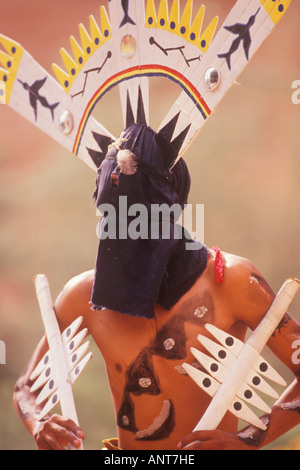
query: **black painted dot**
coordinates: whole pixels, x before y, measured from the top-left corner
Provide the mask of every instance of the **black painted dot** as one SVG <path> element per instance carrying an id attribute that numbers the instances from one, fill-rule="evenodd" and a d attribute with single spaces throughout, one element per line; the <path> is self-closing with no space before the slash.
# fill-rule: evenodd
<path id="1" fill-rule="evenodd" d="M 196 38 L 196 34 L 192 32 L 190 36 L 190 38 L 193 42 Z"/>
<path id="2" fill-rule="evenodd" d="M 219 368 L 217 364 L 215 363 L 213 363 L 210 368 L 212 372 L 217 372 Z"/>
<path id="3" fill-rule="evenodd" d="M 5 74 L 3 77 L 3 81 L 6 82 L 7 82 L 7 77 Z"/>
<path id="4" fill-rule="evenodd" d="M 109 35 L 109 31 L 107 30 L 104 31 L 104 36 L 107 38 Z"/>
<path id="5" fill-rule="evenodd" d="M 181 27 L 180 31 L 182 35 L 185 34 L 186 30 L 187 29 L 183 26 L 184 27 Z"/>
<path id="6" fill-rule="evenodd" d="M 94 41 L 96 46 L 97 45 L 98 45 L 100 41 L 98 37 L 96 37 Z"/>
<path id="7" fill-rule="evenodd" d="M 79 64 L 82 64 L 83 62 L 83 58 L 81 57 L 80 56 L 78 60 Z"/>
<path id="8" fill-rule="evenodd" d="M 174 21 L 173 20 L 170 24 L 170 27 L 173 31 L 175 29 L 176 25 Z"/>
<path id="9" fill-rule="evenodd" d="M 16 48 L 13 46 L 11 50 L 11 51 L 14 55 L 16 52 Z"/>
<path id="10" fill-rule="evenodd" d="M 250 390 L 246 390 L 244 394 L 245 398 L 247 399 L 251 399 L 253 395 L 252 391 Z"/>
<path id="11" fill-rule="evenodd" d="M 282 13 L 284 10 L 284 5 L 280 4 L 278 7 L 279 12 Z"/>
<path id="12" fill-rule="evenodd" d="M 219 358 L 221 359 L 225 359 L 227 355 L 226 351 L 222 350 L 221 349 L 218 353 Z"/>
<path id="13" fill-rule="evenodd" d="M 162 17 L 160 20 L 160 25 L 163 26 L 165 25 L 165 21 Z"/>
<path id="14" fill-rule="evenodd" d="M 233 408 L 237 411 L 240 411 L 242 408 L 242 404 L 239 402 L 235 402 L 233 406 L 235 407 Z"/>
<path id="15" fill-rule="evenodd" d="M 148 19 L 148 24 L 151 25 L 153 24 L 153 19 L 154 18 L 150 17 Z"/>
<path id="16" fill-rule="evenodd" d="M 206 47 L 206 40 L 202 40 L 201 42 L 201 46 L 202 48 Z"/>
<path id="17" fill-rule="evenodd" d="M 211 380 L 207 378 L 205 378 L 202 383 L 204 384 L 202 385 L 206 388 L 209 388 L 211 385 Z"/>
<path id="18" fill-rule="evenodd" d="M 10 68 L 12 64 L 11 61 L 8 61 L 7 63 L 7 67 Z"/>
<path id="19" fill-rule="evenodd" d="M 69 86 L 69 82 L 67 80 L 64 82 L 64 85 L 67 89 Z"/>
<path id="20" fill-rule="evenodd" d="M 260 366 L 260 371 L 262 372 L 266 372 L 268 369 L 268 365 L 265 363 L 261 363 Z"/>
<path id="21" fill-rule="evenodd" d="M 112 52 L 110 51 L 108 51 L 107 56 L 109 58 L 113 57 L 112 56 Z"/>
<path id="22" fill-rule="evenodd" d="M 231 337 L 227 337 L 225 341 L 226 345 L 230 347 L 233 346 L 234 342 L 234 339 Z"/>
<path id="23" fill-rule="evenodd" d="M 74 76 L 76 74 L 76 70 L 73 68 L 72 67 L 71 74 Z"/>
<path id="24" fill-rule="evenodd" d="M 90 54 L 91 53 L 91 49 L 92 48 L 88 47 L 86 49 L 87 54 Z"/>
<path id="25" fill-rule="evenodd" d="M 258 376 L 256 376 L 252 379 L 252 383 L 257 386 L 258 385 L 260 384 L 261 380 Z"/>

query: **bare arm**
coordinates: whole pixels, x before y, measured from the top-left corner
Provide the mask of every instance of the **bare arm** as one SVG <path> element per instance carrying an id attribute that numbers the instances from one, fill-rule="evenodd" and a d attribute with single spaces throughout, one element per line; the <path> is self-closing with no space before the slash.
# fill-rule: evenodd
<path id="1" fill-rule="evenodd" d="M 256 450 L 264 447 L 300 423 L 300 366 L 292 360 L 294 351 L 292 347 L 295 341 L 300 340 L 300 325 L 292 318 L 287 313 L 271 338 L 268 345 L 280 360 L 293 372 L 295 379 L 274 405 L 271 414 L 261 417 L 267 426 L 267 431 L 262 431 L 253 426 L 249 426 L 236 434 L 224 433 L 218 430 L 209 432 L 203 431 L 193 433 L 183 438 L 178 447 L 185 450 L 223 449 L 232 450 Z M 227 273 L 227 284 L 224 288 L 224 298 L 231 302 L 231 311 L 235 313 L 236 321 L 246 323 L 253 331 L 259 323 L 269 308 L 275 296 L 265 280 L 252 264 L 246 260 L 242 260 L 231 266 Z"/>
<path id="2" fill-rule="evenodd" d="M 52 416 L 48 415 L 43 420 L 39 421 L 39 416 L 42 406 L 37 406 L 35 402 L 36 394 L 30 391 L 32 384 L 30 380 L 30 375 L 40 360 L 47 351 L 48 347 L 46 338 L 44 337 L 39 344 L 36 349 L 25 371 L 16 383 L 13 396 L 14 405 L 18 415 L 26 428 L 34 439 L 39 450 L 63 450 L 69 442 L 76 447 L 80 446 L 80 439 L 84 439 L 84 433 L 75 423 L 56 414 Z"/>
<path id="3" fill-rule="evenodd" d="M 37 406 L 35 402 L 37 394 L 30 391 L 32 384 L 30 378 L 31 374 L 48 349 L 48 343 L 44 336 L 37 347 L 24 372 L 18 380 L 15 386 L 13 397 L 13 402 L 17 413 L 26 428 L 32 436 L 40 450 L 60 450 L 65 448 L 69 443 L 76 447 L 80 447 L 80 439 L 84 439 L 84 433 L 74 422 L 57 414 L 47 416 L 41 421 L 39 421 L 39 414 L 43 405 Z M 88 305 L 89 297 L 90 277 L 84 276 L 72 281 L 67 285 L 55 304 L 55 308 L 61 329 L 62 330 L 72 323 L 73 320 L 83 313 L 85 304 Z"/>

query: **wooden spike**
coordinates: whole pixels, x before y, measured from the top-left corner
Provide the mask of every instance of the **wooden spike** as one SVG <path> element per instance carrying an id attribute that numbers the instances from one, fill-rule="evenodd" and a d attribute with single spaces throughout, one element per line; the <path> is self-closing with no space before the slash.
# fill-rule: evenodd
<path id="1" fill-rule="evenodd" d="M 194 381 L 200 388 L 212 397 L 214 397 L 219 389 L 220 388 L 220 384 L 217 380 L 188 364 L 185 363 L 181 365 L 187 373 Z M 235 396 L 228 410 L 233 414 L 240 419 L 261 429 L 265 430 L 266 426 L 262 422 L 248 407 L 242 400 Z"/>
<path id="2" fill-rule="evenodd" d="M 62 334 L 62 338 L 65 343 L 66 343 L 72 339 L 76 333 L 81 325 L 84 317 L 80 316 L 68 327 L 66 328 Z"/>
<path id="3" fill-rule="evenodd" d="M 61 48 L 60 50 L 60 54 L 64 63 L 65 66 L 68 74 L 71 76 L 75 76 L 78 72 L 78 67 L 76 63 L 71 57 L 68 53 L 64 48 Z"/>
<path id="4" fill-rule="evenodd" d="M 205 6 L 201 5 L 195 18 L 192 24 L 190 34 L 190 40 L 191 40 L 196 43 L 198 42 L 201 34 L 202 28 L 205 12 Z"/>
<path id="5" fill-rule="evenodd" d="M 198 335 L 197 339 L 215 358 L 229 369 L 233 366 L 238 356 L 233 354 L 230 350 L 226 349 L 223 345 L 221 346 L 213 341 L 202 335 Z M 262 378 L 260 374 L 253 370 L 249 374 L 245 382 L 259 391 L 275 399 L 279 397 L 278 393 Z"/>
<path id="6" fill-rule="evenodd" d="M 194 0 L 188 0 L 185 7 L 184 11 L 180 20 L 179 29 L 179 34 L 186 39 L 189 39 L 190 35 L 190 31 L 192 15 L 193 1 Z"/>
<path id="7" fill-rule="evenodd" d="M 84 52 L 81 47 L 78 43 L 74 37 L 75 36 L 70 36 L 69 41 L 70 39 L 70 42 L 74 57 L 78 65 L 82 66 L 84 59 Z"/>
<path id="8" fill-rule="evenodd" d="M 91 38 L 92 40 L 94 45 L 98 47 L 102 45 L 103 43 L 103 39 L 101 31 L 93 15 L 90 15 L 89 19 L 90 23 Z"/>
<path id="9" fill-rule="evenodd" d="M 173 0 L 173 2 L 170 13 L 169 21 L 170 25 L 170 29 L 173 33 L 178 34 L 179 34 L 180 12 L 180 0 Z"/>
<path id="10" fill-rule="evenodd" d="M 226 349 L 230 350 L 236 358 L 243 348 L 244 343 L 238 339 L 232 336 L 210 324 L 206 324 L 205 327 Z M 254 370 L 266 378 L 280 385 L 285 386 L 287 385 L 286 382 L 270 364 L 261 356 L 259 356 L 255 364 Z"/>
<path id="11" fill-rule="evenodd" d="M 85 329 L 81 330 L 76 336 L 68 341 L 64 346 L 66 354 L 71 354 L 77 349 L 84 339 L 86 337 L 88 329 L 87 331 L 86 327 Z"/>
<path id="12" fill-rule="evenodd" d="M 209 25 L 200 37 L 197 46 L 205 53 L 206 53 L 211 43 L 215 33 L 218 23 L 219 19 L 220 18 L 216 16 Z"/>
<path id="13" fill-rule="evenodd" d="M 103 41 L 106 41 L 112 38 L 112 30 L 109 18 L 106 10 L 104 6 L 100 6 L 101 29 Z"/>
<path id="14" fill-rule="evenodd" d="M 146 27 L 148 27 L 155 28 L 157 24 L 156 10 L 155 7 L 154 0 L 147 0 L 146 11 Z"/>
<path id="15" fill-rule="evenodd" d="M 157 28 L 165 29 L 169 29 L 169 23 L 168 4 L 168 0 L 161 0 L 160 3 L 157 18 Z"/>
<path id="16" fill-rule="evenodd" d="M 91 352 L 87 354 L 84 359 L 82 359 L 78 365 L 74 368 L 70 374 L 70 380 L 72 385 L 73 385 L 83 372 L 86 367 L 91 359 L 92 357 L 92 352 Z"/>
<path id="17" fill-rule="evenodd" d="M 93 42 L 86 29 L 82 23 L 79 24 L 79 29 L 82 46 L 82 48 L 85 54 L 90 55 L 91 55 L 94 50 L 94 47 Z"/>
<path id="18" fill-rule="evenodd" d="M 69 90 L 71 82 L 70 79 L 71 77 L 56 64 L 52 64 L 52 68 L 60 84 L 65 90 L 67 93 Z"/>
<path id="19" fill-rule="evenodd" d="M 191 352 L 197 360 L 208 372 L 213 377 L 219 382 L 223 382 L 229 370 L 219 362 L 204 354 L 200 351 L 194 348 L 191 348 Z M 270 413 L 271 409 L 251 388 L 248 384 L 244 383 L 238 391 L 236 395 L 241 399 L 251 405 L 266 413 Z"/>

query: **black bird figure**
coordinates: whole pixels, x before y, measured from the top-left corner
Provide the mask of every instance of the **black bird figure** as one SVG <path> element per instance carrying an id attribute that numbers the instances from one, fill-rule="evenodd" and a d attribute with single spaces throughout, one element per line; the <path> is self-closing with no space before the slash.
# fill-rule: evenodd
<path id="1" fill-rule="evenodd" d="M 129 0 L 122 0 L 121 2 L 124 13 L 124 17 L 120 25 L 120 28 L 126 24 L 129 23 L 133 25 L 137 24 L 130 18 L 130 17 L 128 13 L 129 5 Z"/>
<path id="2" fill-rule="evenodd" d="M 54 110 L 59 104 L 59 102 L 50 105 L 45 97 L 40 95 L 39 92 L 42 87 L 46 81 L 47 77 L 43 78 L 45 79 L 35 81 L 30 87 L 27 83 L 25 83 L 18 79 L 19 82 L 23 85 L 24 89 L 28 91 L 29 92 L 29 96 L 30 104 L 34 110 L 35 120 L 37 120 L 37 103 L 40 102 L 40 104 L 44 107 L 49 109 L 51 113 L 52 117 L 52 120 L 54 120 Z"/>
<path id="3" fill-rule="evenodd" d="M 250 28 L 254 25 L 257 15 L 260 10 L 260 7 L 255 15 L 251 16 L 247 24 L 242 24 L 238 23 L 232 26 L 225 26 L 224 28 L 233 34 L 238 35 L 238 36 L 233 42 L 228 52 L 223 54 L 218 55 L 219 58 L 225 58 L 228 66 L 229 70 L 231 70 L 231 57 L 233 53 L 237 51 L 242 41 L 246 58 L 249 60 L 249 52 L 252 41 L 250 34 Z"/>

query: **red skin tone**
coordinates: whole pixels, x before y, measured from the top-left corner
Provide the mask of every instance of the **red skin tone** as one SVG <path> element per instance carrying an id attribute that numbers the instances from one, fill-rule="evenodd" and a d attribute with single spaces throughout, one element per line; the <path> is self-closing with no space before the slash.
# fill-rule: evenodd
<path id="1" fill-rule="evenodd" d="M 237 420 L 228 412 L 216 431 L 192 432 L 210 402 L 209 397 L 197 387 L 190 378 L 179 373 L 175 368 L 185 362 L 192 364 L 194 360 L 190 352 L 190 346 L 201 348 L 196 338 L 199 333 L 209 335 L 203 324 L 208 322 L 244 341 L 247 326 L 254 330 L 266 313 L 275 296 L 261 274 L 248 260 L 222 252 L 224 264 L 224 283 L 216 285 L 214 271 L 215 252 L 211 251 L 206 269 L 191 290 L 168 312 L 157 305 L 156 312 L 157 322 L 123 315 L 107 310 L 100 312 L 91 311 L 90 301 L 94 272 L 90 271 L 75 278 L 67 284 L 55 304 L 55 311 L 62 331 L 79 316 L 83 316 L 82 328 L 87 328 L 105 361 L 113 401 L 117 415 L 122 402 L 126 380 L 125 372 L 144 348 L 154 340 L 160 328 L 175 319 L 184 312 L 188 319 L 184 323 L 186 342 L 186 358 L 178 360 L 169 360 L 158 355 L 152 357 L 155 376 L 159 378 L 160 394 L 154 395 L 131 396 L 134 403 L 135 419 L 139 430 L 146 429 L 160 413 L 163 401 L 171 399 L 176 413 L 175 424 L 171 432 L 159 439 L 151 441 L 138 441 L 133 433 L 118 426 L 119 447 L 125 450 L 207 450 L 257 450 L 267 445 L 300 423 L 300 365 L 295 365 L 292 360 L 292 344 L 300 338 L 300 326 L 292 317 L 286 316 L 282 327 L 276 330 L 267 344 L 277 357 L 293 372 L 295 379 L 275 404 L 270 415 L 262 418 L 268 426 L 265 432 L 250 425 L 242 431 L 237 432 Z M 36 442 L 38 449 L 64 449 L 68 442 L 78 447 L 85 434 L 76 424 L 56 414 L 47 417 L 46 421 L 38 422 L 37 417 L 40 408 L 35 404 L 35 394 L 30 393 L 30 374 L 48 348 L 46 339 L 42 338 L 27 366 L 26 370 L 15 385 L 14 402 L 17 413 Z M 208 314 L 196 321 L 193 313 L 198 306 L 208 307 Z M 209 297 L 212 301 L 211 305 L 200 304 Z"/>

